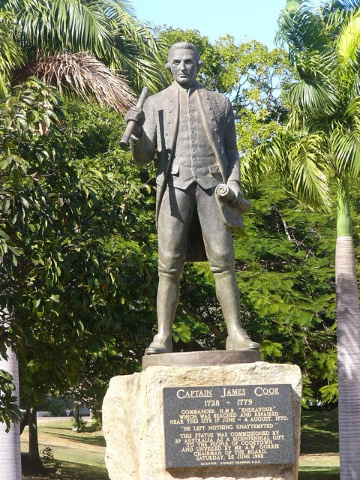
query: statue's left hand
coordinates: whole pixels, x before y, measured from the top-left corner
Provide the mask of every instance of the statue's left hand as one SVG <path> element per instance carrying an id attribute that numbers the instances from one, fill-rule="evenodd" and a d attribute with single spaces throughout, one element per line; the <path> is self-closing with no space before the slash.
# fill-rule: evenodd
<path id="1" fill-rule="evenodd" d="M 239 182 L 232 180 L 227 181 L 227 186 L 232 190 L 235 195 L 233 200 L 230 203 L 231 206 L 236 207 L 240 206 L 244 198 Z"/>

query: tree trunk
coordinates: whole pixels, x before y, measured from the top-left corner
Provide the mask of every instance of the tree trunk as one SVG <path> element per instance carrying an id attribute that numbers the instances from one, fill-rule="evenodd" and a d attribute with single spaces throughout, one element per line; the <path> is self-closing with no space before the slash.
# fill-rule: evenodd
<path id="1" fill-rule="evenodd" d="M 22 480 L 21 458 L 20 435 L 20 422 L 11 424 L 10 432 L 6 433 L 6 425 L 1 423 L 0 424 L 0 480 Z M 18 362 L 15 354 L 11 349 L 7 349 L 8 360 L 0 359 L 0 369 L 7 371 L 12 375 L 16 390 L 14 394 L 17 398 L 17 403 L 19 406 L 19 383 Z"/>
<path id="2" fill-rule="evenodd" d="M 79 403 L 76 401 L 74 401 L 73 410 L 73 431 L 77 432 L 78 431 L 79 431 L 80 420 L 79 407 Z"/>
<path id="3" fill-rule="evenodd" d="M 338 234 L 336 248 L 336 260 L 335 264 L 336 286 L 338 354 L 339 400 L 338 406 L 339 422 L 340 457 L 340 480 L 360 480 L 360 354 L 360 317 L 354 248 L 351 232 L 349 201 L 346 182 L 344 182 L 338 186 Z"/>
<path id="4" fill-rule="evenodd" d="M 29 461 L 29 465 L 32 471 L 42 471 L 42 463 L 40 458 L 38 442 L 38 435 L 37 422 L 36 409 L 32 407 L 28 407 L 29 415 L 29 458 L 28 456 Z"/>

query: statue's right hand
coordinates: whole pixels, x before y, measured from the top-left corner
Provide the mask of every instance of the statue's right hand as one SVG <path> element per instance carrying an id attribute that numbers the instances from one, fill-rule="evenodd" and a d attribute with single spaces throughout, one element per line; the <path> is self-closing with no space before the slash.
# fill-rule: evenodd
<path id="1" fill-rule="evenodd" d="M 136 136 L 140 135 L 142 130 L 142 127 L 145 121 L 145 115 L 142 109 L 139 108 L 135 106 L 134 106 L 129 109 L 125 116 L 125 120 L 128 124 L 131 121 L 135 123 L 133 130 L 133 134 Z"/>

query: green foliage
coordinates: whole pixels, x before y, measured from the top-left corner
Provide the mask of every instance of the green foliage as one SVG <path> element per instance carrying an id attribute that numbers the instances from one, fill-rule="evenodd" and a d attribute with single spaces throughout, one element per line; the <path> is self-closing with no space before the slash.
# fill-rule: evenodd
<path id="1" fill-rule="evenodd" d="M 96 431 L 101 431 L 102 429 L 102 420 L 101 416 L 93 415 L 92 421 L 91 422 L 92 426 L 95 430 Z"/>
<path id="2" fill-rule="evenodd" d="M 286 127 L 274 144 L 269 143 L 270 161 L 281 170 L 286 169 L 286 175 L 291 178 L 289 187 L 297 194 L 302 202 L 306 202 L 316 208 L 321 203 L 327 207 L 332 204 L 326 189 L 333 175 L 345 179 L 349 176 L 358 176 L 359 172 L 360 147 L 359 138 L 359 60 L 357 51 L 354 47 L 354 39 L 358 38 L 359 32 L 357 4 L 343 6 L 341 2 L 327 2 L 319 8 L 313 8 L 306 4 L 299 4 L 298 8 L 284 9 L 280 17 L 279 39 L 286 43 L 289 50 L 290 57 L 297 74 L 293 81 L 288 84 L 285 97 L 286 103 L 291 111 Z"/>
<path id="3" fill-rule="evenodd" d="M 59 462 L 55 459 L 54 455 L 53 450 L 51 447 L 47 446 L 41 451 L 41 458 L 42 462 L 45 467 L 56 467 L 56 469 L 59 465 Z"/>
<path id="4" fill-rule="evenodd" d="M 72 430 L 75 432 L 79 433 L 83 433 L 87 424 L 87 422 L 83 420 L 81 416 L 77 416 L 79 417 L 74 417 L 72 421 Z"/>
<path id="5" fill-rule="evenodd" d="M 286 44 L 297 75 L 293 82 L 288 85 L 285 98 L 290 111 L 288 121 L 277 137 L 267 142 L 265 149 L 259 148 L 258 157 L 265 157 L 270 168 L 278 171 L 284 180 L 285 187 L 303 203 L 313 208 L 322 208 L 332 215 L 334 200 L 333 182 L 336 186 L 337 208 L 337 224 L 334 230 L 339 238 L 347 238 L 349 245 L 352 241 L 352 228 L 351 224 L 352 208 L 350 191 L 359 174 L 359 131 L 359 58 L 356 46 L 359 35 L 359 2 L 330 2 L 314 7 L 302 2 L 284 9 L 279 20 L 279 38 Z M 359 382 L 358 373 L 359 348 L 358 343 L 349 341 L 358 330 L 360 314 L 355 260 L 353 255 L 346 256 L 347 250 L 340 241 L 337 246 L 336 277 L 336 305 L 338 353 L 338 378 L 330 374 L 336 365 L 336 353 L 333 347 L 325 357 L 319 350 L 311 358 L 307 366 L 314 371 L 319 369 L 324 382 L 319 391 L 323 401 L 336 401 L 338 384 L 345 402 L 339 402 L 339 411 L 342 451 L 346 451 L 359 443 L 353 441 L 357 428 L 349 411 L 357 408 L 359 396 L 354 391 L 354 386 Z M 344 478 L 357 469 L 356 461 L 342 461 Z M 320 342 L 327 343 L 323 335 L 319 335 Z"/>
<path id="6" fill-rule="evenodd" d="M 13 395 L 15 387 L 12 376 L 7 372 L 0 370 L 0 423 L 6 423 L 6 432 L 8 432 L 10 428 L 11 423 L 18 421 L 21 415 L 20 411 L 18 407 L 15 402 L 17 401 L 17 397 Z"/>
<path id="7" fill-rule="evenodd" d="M 261 341 L 263 358 L 268 361 L 297 364 L 301 367 L 304 378 L 304 398 L 316 396 L 319 389 L 324 385 L 335 382 L 336 376 L 336 354 L 335 305 L 333 259 L 334 242 L 333 237 L 334 220 L 325 221 L 321 214 L 312 213 L 301 210 L 295 201 L 285 195 L 274 177 L 269 177 L 257 190 L 257 196 L 252 200 L 253 212 L 246 218 L 246 237 L 237 241 L 236 257 L 238 261 L 239 279 L 239 286 L 244 305 L 244 316 L 249 330 L 254 338 Z"/>
<path id="8" fill-rule="evenodd" d="M 151 259 L 153 255 L 153 189 L 151 183 L 142 182 L 150 174 L 133 165 L 130 154 L 122 152 L 116 145 L 116 135 L 124 128 L 121 118 L 95 105 L 68 104 L 68 121 L 64 121 L 56 91 L 33 79 L 23 86 L 15 87 L 12 95 L 0 102 L 1 154 L 0 224 L 1 232 L 0 244 L 3 260 L 0 266 L 2 295 L 1 302 L 16 311 L 16 321 L 4 333 L 17 351 L 20 364 L 23 396 L 36 402 L 50 391 L 59 393 L 70 392 L 97 408 L 110 377 L 117 373 L 128 373 L 138 368 L 138 360 L 148 342 L 154 319 L 152 301 L 155 290 L 155 265 Z M 95 144 L 98 148 L 92 153 Z"/>
<path id="9" fill-rule="evenodd" d="M 4 97 L 6 94 L 12 69 L 20 65 L 22 58 L 22 53 L 13 36 L 13 26 L 14 18 L 10 11 L 0 11 L 0 35 L 2 39 L 0 46 L 0 97 Z"/>
<path id="10" fill-rule="evenodd" d="M 279 122 L 284 120 L 284 110 L 281 103 L 280 89 L 283 83 L 292 78 L 290 67 L 287 57 L 286 52 L 280 49 L 274 49 L 270 51 L 267 47 L 256 41 L 252 41 L 236 45 L 233 37 L 229 35 L 219 39 L 215 44 L 221 59 L 221 68 L 217 80 L 217 89 L 227 94 L 231 97 L 236 112 L 246 109 L 258 114 L 263 121 L 275 120 Z"/>

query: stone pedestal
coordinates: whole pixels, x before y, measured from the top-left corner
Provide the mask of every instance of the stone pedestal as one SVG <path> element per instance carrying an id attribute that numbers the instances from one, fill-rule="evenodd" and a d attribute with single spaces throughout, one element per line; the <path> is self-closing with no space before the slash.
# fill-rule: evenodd
<path id="1" fill-rule="evenodd" d="M 111 480 L 216 480 L 296 480 L 298 473 L 298 462 L 300 443 L 301 373 L 297 365 L 273 364 L 257 361 L 253 363 L 214 366 L 149 366 L 142 372 L 127 376 L 119 376 L 112 379 L 103 403 L 103 429 L 107 445 L 106 454 L 106 463 Z M 166 468 L 165 452 L 164 409 L 163 388 L 177 388 L 218 386 L 288 385 L 293 420 L 292 425 L 293 437 L 290 441 L 295 452 L 294 462 L 290 464 L 252 464 L 232 465 L 230 461 L 225 465 L 176 468 Z"/>

